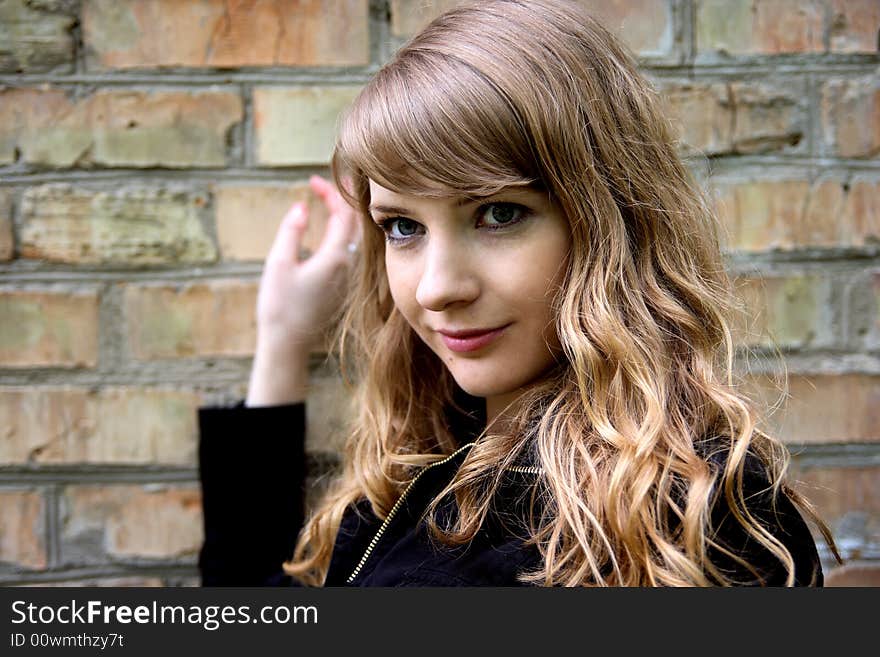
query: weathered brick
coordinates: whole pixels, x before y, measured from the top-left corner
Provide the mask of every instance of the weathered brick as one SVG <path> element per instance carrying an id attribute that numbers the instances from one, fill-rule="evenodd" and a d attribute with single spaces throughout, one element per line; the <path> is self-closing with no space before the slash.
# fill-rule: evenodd
<path id="1" fill-rule="evenodd" d="M 201 495 L 196 485 L 141 485 L 71 486 L 64 489 L 61 499 L 61 559 L 64 564 L 90 564 L 129 559 L 170 559 L 193 558 L 197 553 L 202 541 Z"/>
<path id="2" fill-rule="evenodd" d="M 877 199 L 878 181 L 870 177 L 857 177 L 847 180 L 826 176 L 813 181 L 801 180 L 774 180 L 727 182 L 716 180 L 713 185 L 719 216 L 729 238 L 730 248 L 747 251 L 788 250 L 803 248 L 861 248 L 875 244 L 880 236 L 880 203 Z"/>
<path id="3" fill-rule="evenodd" d="M 306 447 L 308 452 L 328 453 L 337 455 L 342 453 L 347 437 L 346 429 L 349 421 L 353 418 L 352 393 L 343 383 L 340 375 L 328 376 L 326 372 L 323 376 L 313 376 L 310 383 L 306 408 L 308 429 L 306 435 L 307 442 Z"/>
<path id="4" fill-rule="evenodd" d="M 880 548 L 880 466 L 865 465 L 845 467 L 814 467 L 795 470 L 796 486 L 815 506 L 819 515 L 831 528 L 835 538 L 847 552 L 849 558 L 858 558 L 858 551 L 868 547 L 875 549 Z"/>
<path id="5" fill-rule="evenodd" d="M 329 161 L 335 139 L 338 114 L 348 106 L 360 90 L 360 86 L 343 85 L 339 86 L 281 87 L 265 87 L 254 90 L 254 120 L 257 145 L 256 154 L 258 164 L 270 166 L 325 164 Z"/>
<path id="6" fill-rule="evenodd" d="M 92 291 L 49 289 L 16 289 L 0 288 L 0 366 L 5 367 L 93 367 L 97 365 L 98 355 L 98 294 Z"/>
<path id="7" fill-rule="evenodd" d="M 846 196 L 842 215 L 852 228 L 852 239 L 851 244 L 857 246 L 880 245 L 880 180 L 873 178 L 855 176 L 847 185 L 842 186 Z"/>
<path id="8" fill-rule="evenodd" d="M 594 17 L 623 40 L 636 53 L 642 55 L 667 54 L 671 49 L 673 39 L 671 9 L 669 2 L 662 0 L 630 0 L 626 2 L 607 2 L 600 0 L 580 0 Z M 405 38 L 413 35 L 438 15 L 460 4 L 462 0 L 431 0 L 416 2 L 408 0 L 391 0 L 391 31 L 394 36 Z"/>
<path id="9" fill-rule="evenodd" d="M 72 99 L 56 88 L 16 88 L 0 91 L 0 117 L 5 119 L 0 132 L 0 158 L 7 162 L 14 161 L 16 152 L 20 160 L 29 164 L 53 167 L 89 166 L 172 167 L 220 167 L 226 164 L 227 132 L 243 118 L 243 106 L 239 94 L 219 91 L 186 92 L 176 91 L 103 90 L 79 99 Z"/>
<path id="10" fill-rule="evenodd" d="M 880 270 L 867 270 L 852 280 L 849 290 L 848 311 L 850 319 L 850 327 L 854 334 L 853 339 L 861 344 L 864 349 L 871 350 L 880 350 Z"/>
<path id="11" fill-rule="evenodd" d="M 696 0 L 696 40 L 698 53 L 715 52 L 732 55 L 754 54 L 811 53 L 824 51 L 823 40 L 825 0 Z"/>
<path id="12" fill-rule="evenodd" d="M 157 577 L 126 576 L 128 577 L 111 577 L 78 579 L 49 582 L 41 582 L 37 584 L 23 584 L 17 586 L 30 587 L 69 587 L 73 586 L 80 587 L 161 587 L 165 586 L 163 580 Z"/>
<path id="13" fill-rule="evenodd" d="M 0 164 L 10 164 L 22 158 L 22 142 L 27 140 L 28 136 L 57 121 L 57 117 L 63 116 L 71 112 L 72 104 L 61 89 L 42 87 L 38 88 L 10 88 L 0 89 Z"/>
<path id="14" fill-rule="evenodd" d="M 804 274 L 788 276 L 743 277 L 737 280 L 737 293 L 746 306 L 745 326 L 737 326 L 737 343 L 752 346 L 794 348 L 819 347 L 832 345 L 834 341 L 831 313 L 833 286 L 830 278 L 817 275 Z"/>
<path id="15" fill-rule="evenodd" d="M 732 150 L 737 153 L 759 153 L 784 150 L 790 150 L 800 144 L 807 129 L 807 107 L 805 101 L 806 95 L 804 86 L 795 81 L 777 84 L 769 83 L 737 82 L 730 84 L 735 112 L 732 133 Z"/>
<path id="16" fill-rule="evenodd" d="M 664 85 L 662 91 L 667 107 L 667 112 L 676 126 L 684 151 L 689 152 L 698 151 L 707 154 L 713 154 L 730 152 L 732 145 L 732 128 L 734 115 L 733 102 L 728 85 L 720 83 L 708 84 L 687 83 Z"/>
<path id="17" fill-rule="evenodd" d="M 0 426 L 4 427 L 3 439 L 0 443 L 0 464 L 19 465 L 30 463 L 64 464 L 69 463 L 94 463 L 194 465 L 197 445 L 196 411 L 201 399 L 194 393 L 181 390 L 120 387 L 95 390 L 66 387 L 43 388 L 39 387 L 17 388 L 0 388 Z"/>
<path id="18" fill-rule="evenodd" d="M 880 28 L 880 4 L 875 0 L 830 0 L 833 13 L 831 24 L 830 48 L 832 52 L 847 53 L 876 53 L 878 49 L 878 28 Z"/>
<path id="19" fill-rule="evenodd" d="M 420 2 L 412 2 L 408 0 L 391 0 L 390 4 L 391 16 L 391 34 L 397 37 L 406 38 L 415 34 L 434 18 L 461 4 L 463 0 L 427 0 Z"/>
<path id="20" fill-rule="evenodd" d="M 38 3 L 26 0 L 6 0 L 0 4 L 0 72 L 5 73 L 69 72 L 73 70 L 75 47 L 71 31 L 77 19 L 70 10 L 66 10 L 64 4 L 47 2 Z"/>
<path id="21" fill-rule="evenodd" d="M 264 260 L 277 233 L 281 220 L 294 202 L 306 202 L 308 206 L 309 225 L 303 239 L 303 248 L 312 252 L 320 243 L 326 226 L 327 212 L 322 201 L 311 192 L 307 182 L 284 186 L 276 185 L 230 185 L 217 188 L 214 195 L 218 240 L 222 258 L 228 260 Z"/>
<path id="22" fill-rule="evenodd" d="M 581 0 L 594 17 L 624 41 L 631 50 L 640 55 L 666 55 L 671 51 L 673 40 L 673 26 L 670 3 L 665 0 L 629 0 L 625 2 L 609 2 L 602 0 Z"/>
<path id="23" fill-rule="evenodd" d="M 142 360 L 199 356 L 248 356 L 253 354 L 256 333 L 255 318 L 257 283 L 234 280 L 219 280 L 206 283 L 195 283 L 178 286 L 162 285 L 130 285 L 125 291 L 125 306 L 130 348 L 133 355 Z"/>
<path id="24" fill-rule="evenodd" d="M 12 190 L 0 189 L 0 261 L 6 261 L 11 260 L 14 256 L 14 244 L 12 216 Z"/>
<path id="25" fill-rule="evenodd" d="M 790 151 L 802 143 L 807 124 L 807 115 L 802 82 L 790 80 L 777 85 L 770 82 L 726 83 L 666 83 L 661 86 L 668 113 L 678 129 L 685 153 L 698 152 L 709 155 Z"/>
<path id="26" fill-rule="evenodd" d="M 824 583 L 825 587 L 880 587 L 880 564 L 868 562 L 860 563 L 850 563 L 831 569 L 825 576 Z"/>
<path id="27" fill-rule="evenodd" d="M 822 128 L 825 148 L 829 153 L 843 157 L 852 157 L 856 158 L 875 157 L 880 153 L 880 78 L 876 74 L 858 78 L 828 80 L 822 87 L 821 110 Z"/>
<path id="28" fill-rule="evenodd" d="M 353 66 L 369 64 L 368 0 L 310 0 L 294 2 L 287 0 L 255 0 L 231 3 L 224 0 L 202 0 L 198 3 L 175 0 L 137 0 L 121 3 L 116 0 L 86 0 L 83 7 L 83 29 L 87 67 L 93 69 L 119 69 L 165 67 L 315 66 Z"/>
<path id="29" fill-rule="evenodd" d="M 769 421 L 772 432 L 786 442 L 797 443 L 835 443 L 880 441 L 880 375 L 853 374 L 820 374 L 810 375 L 794 374 L 789 376 L 789 395 L 782 410 L 774 414 Z M 780 391 L 776 384 L 766 377 L 755 375 L 749 379 L 755 393 L 762 402 L 774 403 L 779 399 Z"/>
<path id="30" fill-rule="evenodd" d="M 45 527 L 45 503 L 42 494 L 36 491 L 0 490 L 0 561 L 17 568 L 38 569 L 45 569 L 48 563 Z"/>
<path id="31" fill-rule="evenodd" d="M 171 189 L 123 188 L 112 191 L 100 191 L 78 188 L 65 184 L 50 184 L 26 190 L 22 204 L 21 257 L 79 264 L 111 264 L 119 266 L 213 262 L 217 256 L 216 249 L 199 218 L 200 208 L 206 203 L 203 195 Z"/>

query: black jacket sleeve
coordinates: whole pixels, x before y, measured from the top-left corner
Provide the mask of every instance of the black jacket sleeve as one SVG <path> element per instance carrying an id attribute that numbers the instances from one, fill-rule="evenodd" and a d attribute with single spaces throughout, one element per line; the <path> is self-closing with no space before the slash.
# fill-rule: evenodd
<path id="1" fill-rule="evenodd" d="M 248 408 L 241 403 L 233 407 L 203 407 L 198 410 L 199 434 L 199 468 L 203 505 L 204 541 L 198 558 L 202 586 L 263 586 L 296 584 L 282 572 L 281 564 L 291 556 L 304 516 L 305 452 L 305 407 L 303 403 L 277 406 Z"/>

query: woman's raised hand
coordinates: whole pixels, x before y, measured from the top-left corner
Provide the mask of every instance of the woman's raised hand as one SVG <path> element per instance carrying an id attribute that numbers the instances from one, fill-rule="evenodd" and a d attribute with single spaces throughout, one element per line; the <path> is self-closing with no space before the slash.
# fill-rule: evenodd
<path id="1" fill-rule="evenodd" d="M 302 240 L 308 225 L 308 211 L 305 203 L 295 203 L 284 217 L 264 264 L 257 300 L 257 344 L 248 393 L 247 406 L 260 406 L 297 402 L 305 399 L 308 381 L 308 355 L 323 336 L 340 307 L 349 280 L 353 253 L 360 240 L 359 229 L 355 213 L 331 183 L 319 176 L 312 176 L 309 182 L 312 189 L 322 200 L 328 211 L 327 225 L 320 246 L 306 259 L 300 259 Z"/>

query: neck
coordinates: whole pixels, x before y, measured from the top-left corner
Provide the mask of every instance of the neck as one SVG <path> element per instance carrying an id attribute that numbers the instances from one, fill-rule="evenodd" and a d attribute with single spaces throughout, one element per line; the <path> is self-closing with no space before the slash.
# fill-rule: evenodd
<path id="1" fill-rule="evenodd" d="M 486 398 L 486 413 L 487 427 L 494 431 L 503 432 L 508 428 L 510 420 L 518 409 L 517 399 L 521 394 L 523 390 L 517 390 L 510 393 Z"/>

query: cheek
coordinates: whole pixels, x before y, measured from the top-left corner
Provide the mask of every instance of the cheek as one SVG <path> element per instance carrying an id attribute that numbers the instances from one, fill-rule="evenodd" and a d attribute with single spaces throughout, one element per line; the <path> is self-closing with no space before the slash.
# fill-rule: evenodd
<path id="1" fill-rule="evenodd" d="M 567 269 L 568 249 L 568 241 L 559 239 L 544 244 L 544 248 L 536 249 L 530 256 L 531 266 L 519 277 L 518 286 L 510 286 L 519 299 L 524 311 L 527 311 L 536 330 L 540 329 L 546 338 L 556 343 L 556 312 L 554 308 L 554 301 L 557 297 Z"/>
<path id="2" fill-rule="evenodd" d="M 407 267 L 405 263 L 391 257 L 386 257 L 385 265 L 388 285 L 394 304 L 411 325 L 416 301 L 415 297 L 416 291 L 416 273 L 412 267 Z"/>

